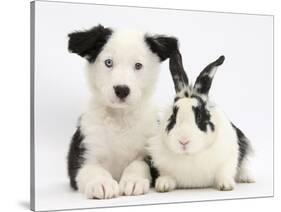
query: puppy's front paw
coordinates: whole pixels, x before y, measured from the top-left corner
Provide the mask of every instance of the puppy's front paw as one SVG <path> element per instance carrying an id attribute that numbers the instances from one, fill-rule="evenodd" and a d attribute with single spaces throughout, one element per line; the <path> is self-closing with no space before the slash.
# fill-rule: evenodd
<path id="1" fill-rule="evenodd" d="M 148 179 L 142 178 L 124 178 L 126 179 L 121 179 L 119 186 L 120 194 L 123 195 L 129 196 L 132 195 L 141 195 L 146 193 L 149 191 L 150 183 Z"/>
<path id="2" fill-rule="evenodd" d="M 234 179 L 224 179 L 220 181 L 217 184 L 217 189 L 221 191 L 228 191 L 233 190 L 235 186 L 235 182 Z"/>
<path id="3" fill-rule="evenodd" d="M 168 176 L 162 176 L 158 178 L 157 179 L 155 184 L 155 188 L 157 192 L 167 192 L 175 189 L 176 187 L 176 181 L 172 178 Z"/>
<path id="4" fill-rule="evenodd" d="M 95 180 L 88 183 L 85 188 L 85 193 L 87 197 L 87 198 L 91 199 L 95 198 L 96 199 L 107 199 L 117 197 L 119 194 L 119 187 L 117 181 L 116 181 L 112 179 L 107 179 L 105 180 Z"/>

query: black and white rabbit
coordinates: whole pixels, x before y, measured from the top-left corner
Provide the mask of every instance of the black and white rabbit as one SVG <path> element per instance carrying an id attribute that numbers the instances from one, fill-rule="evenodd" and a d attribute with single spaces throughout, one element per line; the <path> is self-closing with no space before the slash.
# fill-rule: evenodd
<path id="1" fill-rule="evenodd" d="M 221 56 L 215 61 L 211 63 L 200 73 L 195 82 L 194 86 L 191 85 L 185 72 L 182 63 L 181 55 L 179 51 L 175 51 L 170 58 L 170 70 L 175 85 L 176 95 L 173 105 L 165 114 L 159 135 L 151 140 L 148 148 L 150 153 L 153 166 L 157 169 L 160 176 L 156 179 L 155 186 L 156 191 L 160 192 L 164 192 L 172 190 L 176 188 L 188 188 L 215 187 L 219 190 L 232 190 L 235 186 L 235 182 L 254 182 L 254 180 L 249 172 L 247 162 L 247 157 L 251 151 L 250 143 L 241 130 L 235 126 L 217 106 L 209 101 L 208 96 L 212 81 L 217 69 L 224 61 L 225 57 Z"/>

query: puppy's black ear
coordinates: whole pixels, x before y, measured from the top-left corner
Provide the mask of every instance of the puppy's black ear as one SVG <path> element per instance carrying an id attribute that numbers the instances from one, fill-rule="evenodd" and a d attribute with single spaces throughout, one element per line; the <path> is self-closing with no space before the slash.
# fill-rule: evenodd
<path id="1" fill-rule="evenodd" d="M 82 31 L 78 31 L 68 34 L 69 39 L 68 46 L 69 51 L 77 54 L 81 56 L 81 57 L 85 57 L 89 62 L 94 62 L 96 58 L 111 35 L 113 31 L 109 28 L 106 28 L 101 25 L 98 25 L 88 30 Z"/>
<path id="2" fill-rule="evenodd" d="M 171 53 L 178 49 L 178 40 L 176 39 L 178 38 L 161 35 L 152 36 L 146 35 L 145 37 L 145 41 L 148 45 L 150 49 L 153 53 L 157 54 L 160 59 L 161 62 L 165 60 L 170 57 Z"/>

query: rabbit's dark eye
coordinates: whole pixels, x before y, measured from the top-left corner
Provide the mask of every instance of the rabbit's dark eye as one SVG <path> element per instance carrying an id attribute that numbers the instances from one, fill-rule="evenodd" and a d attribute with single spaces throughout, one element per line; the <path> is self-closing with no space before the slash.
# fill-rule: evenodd
<path id="1" fill-rule="evenodd" d="M 140 63 L 136 63 L 135 66 L 135 70 L 139 70 L 142 69 L 143 65 Z"/>
<path id="2" fill-rule="evenodd" d="M 113 60 L 109 59 L 106 59 L 104 62 L 107 67 L 109 68 L 113 67 Z"/>

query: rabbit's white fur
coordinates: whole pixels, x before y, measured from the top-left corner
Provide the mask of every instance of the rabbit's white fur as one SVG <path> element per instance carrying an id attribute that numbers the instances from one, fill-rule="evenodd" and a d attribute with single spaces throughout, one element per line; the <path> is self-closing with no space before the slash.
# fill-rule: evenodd
<path id="1" fill-rule="evenodd" d="M 151 139 L 149 148 L 150 152 L 153 156 L 153 162 L 159 171 L 161 177 L 156 180 L 156 190 L 161 191 L 166 191 L 174 189 L 175 187 L 184 188 L 209 187 L 215 185 L 220 189 L 225 190 L 230 190 L 234 188 L 239 152 L 237 140 L 237 136 L 231 124 L 223 112 L 219 110 L 217 106 L 213 106 L 209 109 L 212 116 L 212 121 L 216 127 L 215 134 L 208 142 L 211 145 L 204 147 L 206 148 L 197 153 L 193 154 L 183 154 L 172 151 L 167 145 L 168 139 L 166 131 L 165 132 L 166 123 L 171 113 L 170 109 L 166 114 L 165 119 L 166 121 L 162 123 L 162 131 L 163 133 Z"/>
<path id="2" fill-rule="evenodd" d="M 162 192 L 169 191 L 176 188 L 188 188 L 211 187 L 215 186 L 220 190 L 232 190 L 235 185 L 235 181 L 242 182 L 252 182 L 253 180 L 247 169 L 246 161 L 250 148 L 250 143 L 243 133 L 231 123 L 222 110 L 217 106 L 209 101 L 208 94 L 214 74 L 218 66 L 222 64 L 224 60 L 224 56 L 207 66 L 200 74 L 195 83 L 195 86 L 188 85 L 188 79 L 185 73 L 182 64 L 180 52 L 175 52 L 170 59 L 170 68 L 175 85 L 177 95 L 172 106 L 166 112 L 161 125 L 161 133 L 149 141 L 149 149 L 153 164 L 158 169 L 160 176 L 156 181 L 155 186 L 156 190 Z"/>

